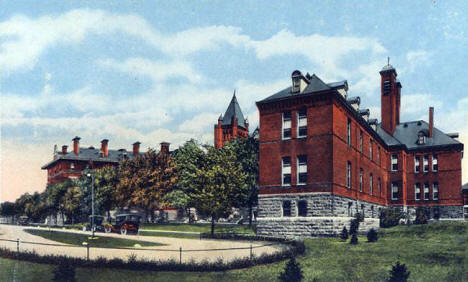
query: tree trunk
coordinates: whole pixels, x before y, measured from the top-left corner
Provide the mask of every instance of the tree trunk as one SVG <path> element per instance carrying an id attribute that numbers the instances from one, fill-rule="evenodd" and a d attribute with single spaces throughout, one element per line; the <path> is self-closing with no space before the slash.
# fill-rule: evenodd
<path id="1" fill-rule="evenodd" d="M 189 224 L 193 223 L 192 222 L 191 214 L 191 210 L 192 209 L 188 208 L 188 212 L 187 215 L 188 213 Z"/>
<path id="2" fill-rule="evenodd" d="M 215 219 L 213 215 L 212 217 L 211 224 L 211 235 L 214 236 L 215 223 Z"/>
<path id="3" fill-rule="evenodd" d="M 107 210 L 107 221 L 110 222 L 111 222 L 110 211 L 111 210 Z"/>
<path id="4" fill-rule="evenodd" d="M 252 210 L 253 208 L 251 203 L 249 203 L 249 228 L 253 227 L 252 226 L 252 217 L 253 215 Z"/>

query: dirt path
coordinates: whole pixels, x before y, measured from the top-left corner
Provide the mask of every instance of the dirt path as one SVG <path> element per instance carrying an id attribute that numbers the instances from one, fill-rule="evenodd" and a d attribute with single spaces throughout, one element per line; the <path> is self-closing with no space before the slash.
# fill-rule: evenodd
<path id="1" fill-rule="evenodd" d="M 94 259 L 100 256 L 111 258 L 117 257 L 126 260 L 130 255 L 134 254 L 139 258 L 163 260 L 173 259 L 179 261 L 179 250 L 180 246 L 184 251 L 182 254 L 182 261 L 203 261 L 205 260 L 214 261 L 221 257 L 226 261 L 241 257 L 246 257 L 250 256 L 250 242 L 244 241 L 211 240 L 187 239 L 163 237 L 126 235 L 98 233 L 98 236 L 105 236 L 155 242 L 164 244 L 163 246 L 151 247 L 145 247 L 145 249 L 158 249 L 156 250 L 127 250 L 117 249 L 95 248 L 90 248 L 90 258 Z M 55 254 L 86 258 L 86 247 L 66 247 L 66 244 L 60 243 L 27 233 L 24 229 L 34 229 L 47 230 L 47 228 L 28 227 L 7 225 L 0 225 L 0 239 L 9 239 L 13 240 L 20 239 L 20 250 L 34 251 L 39 254 Z M 279 250 L 281 246 L 264 246 L 266 247 L 253 248 L 253 253 L 258 256 L 263 253 L 273 253 Z M 0 241 L 0 247 L 6 247 L 13 250 L 17 250 L 17 242 L 10 242 Z M 247 249 L 233 250 L 205 251 L 188 252 L 188 250 L 199 250 L 233 248 L 240 248 L 244 247 Z M 59 244 L 64 246 L 50 246 L 21 243 L 21 241 L 30 242 Z M 90 234 L 89 232 L 54 229 L 59 231 L 86 234 Z M 252 242 L 252 246 L 260 246 L 266 244 L 270 242 Z"/>

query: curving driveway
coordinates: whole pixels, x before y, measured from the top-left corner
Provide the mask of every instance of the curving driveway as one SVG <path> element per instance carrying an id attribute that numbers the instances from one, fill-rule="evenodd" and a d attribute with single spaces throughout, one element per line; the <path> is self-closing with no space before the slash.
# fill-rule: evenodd
<path id="1" fill-rule="evenodd" d="M 97 233 L 98 236 L 106 236 L 155 242 L 164 244 L 163 246 L 147 247 L 143 248 L 152 250 L 134 250 L 99 248 L 90 248 L 90 259 L 95 259 L 101 256 L 108 258 L 112 258 L 117 257 L 126 260 L 130 255 L 134 254 L 139 259 L 169 260 L 172 259 L 179 261 L 179 248 L 181 247 L 183 251 L 182 256 L 182 261 L 203 261 L 205 260 L 214 261 L 220 258 L 226 261 L 241 257 L 246 257 L 250 256 L 250 249 L 251 243 L 246 241 L 209 240 L 189 239 L 162 237 L 109 234 Z M 60 243 L 27 233 L 24 229 L 34 229 L 49 230 L 46 228 L 28 227 L 8 225 L 0 225 L 0 239 L 9 239 L 13 240 L 20 239 L 20 251 L 34 251 L 39 254 L 52 254 L 86 258 L 86 247 L 67 247 L 68 245 Z M 258 246 L 269 244 L 269 242 L 252 242 L 253 250 L 253 254 L 258 256 L 264 253 L 273 253 L 280 250 L 281 246 L 277 245 L 254 248 Z M 6 247 L 13 250 L 17 250 L 17 242 L 10 242 L 0 241 L 0 247 Z M 21 241 L 35 242 L 40 243 L 58 244 L 62 246 L 35 245 L 26 243 L 21 243 Z M 88 232 L 72 230 L 53 229 L 59 231 L 86 234 L 91 234 Z M 225 248 L 247 248 L 245 249 L 209 251 L 206 249 L 223 249 Z M 188 252 L 195 249 L 204 251 Z"/>

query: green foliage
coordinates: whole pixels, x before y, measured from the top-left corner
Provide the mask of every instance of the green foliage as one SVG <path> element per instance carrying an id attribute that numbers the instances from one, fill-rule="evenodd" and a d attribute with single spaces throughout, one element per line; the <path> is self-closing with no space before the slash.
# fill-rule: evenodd
<path id="1" fill-rule="evenodd" d="M 367 234 L 367 238 L 368 242 L 376 242 L 378 239 L 378 234 L 372 227 L 372 230 L 371 228 Z"/>
<path id="2" fill-rule="evenodd" d="M 400 264 L 400 261 L 397 261 L 397 262 L 392 268 L 390 272 L 390 278 L 387 280 L 390 282 L 406 282 L 408 279 L 410 275 L 410 271 L 408 271 L 405 264 Z"/>
<path id="3" fill-rule="evenodd" d="M 358 238 L 356 233 L 352 233 L 351 239 L 350 240 L 350 244 L 353 245 L 357 245 L 358 243 Z"/>
<path id="4" fill-rule="evenodd" d="M 346 227 L 347 226 L 344 226 L 340 234 L 340 239 L 343 239 L 341 240 L 346 241 L 349 237 L 348 231 Z"/>
<path id="5" fill-rule="evenodd" d="M 66 282 L 72 282 L 76 281 L 75 276 L 75 268 L 71 263 L 69 260 L 64 260 L 55 268 L 53 281 Z"/>
<path id="6" fill-rule="evenodd" d="M 379 216 L 380 223 L 380 227 L 383 228 L 387 228 L 391 227 L 396 226 L 399 224 L 400 219 L 404 218 L 404 216 L 399 210 L 390 208 L 388 208 L 382 210 Z"/>
<path id="7" fill-rule="evenodd" d="M 283 282 L 298 282 L 302 280 L 303 278 L 303 274 L 299 263 L 295 261 L 295 257 L 291 257 L 286 266 L 284 270 L 279 276 L 279 280 Z"/>
<path id="8" fill-rule="evenodd" d="M 415 224 L 427 224 L 428 222 L 429 215 L 427 210 L 421 207 L 418 207 L 416 210 L 416 217 L 414 223 Z"/>
<path id="9" fill-rule="evenodd" d="M 107 213 L 108 221 L 110 220 L 110 210 L 116 207 L 115 192 L 117 186 L 119 182 L 118 169 L 114 167 L 105 167 L 94 170 L 95 184 L 95 200 L 98 211 L 104 211 Z"/>
<path id="10" fill-rule="evenodd" d="M 361 216 L 360 213 L 356 213 L 355 216 L 355 218 L 351 220 L 350 225 L 350 233 L 351 235 L 359 233 L 358 232 L 361 220 Z"/>
<path id="11" fill-rule="evenodd" d="M 17 214 L 17 208 L 15 203 L 13 202 L 5 202 L 1 203 L 1 209 L 0 214 L 3 216 L 13 216 Z"/>

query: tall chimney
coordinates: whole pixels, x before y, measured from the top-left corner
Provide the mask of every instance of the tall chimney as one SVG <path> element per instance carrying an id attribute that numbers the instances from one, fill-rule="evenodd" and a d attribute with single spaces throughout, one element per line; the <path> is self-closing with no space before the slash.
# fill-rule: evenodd
<path id="1" fill-rule="evenodd" d="M 63 145 L 62 148 L 62 154 L 67 154 L 67 150 L 68 146 L 67 145 Z"/>
<path id="2" fill-rule="evenodd" d="M 170 153 L 169 152 L 169 149 L 170 143 L 166 142 L 162 142 L 161 144 L 160 142 L 160 152 L 166 154 Z"/>
<path id="3" fill-rule="evenodd" d="M 429 109 L 429 138 L 432 138 L 433 136 L 433 123 L 434 109 L 435 108 L 431 107 Z"/>
<path id="4" fill-rule="evenodd" d="M 101 142 L 101 152 L 103 153 L 104 157 L 108 157 L 108 141 L 110 140 L 106 139 L 103 139 Z"/>
<path id="5" fill-rule="evenodd" d="M 138 155 L 139 153 L 140 145 L 141 143 L 137 141 L 138 142 L 133 143 L 133 155 Z"/>
<path id="6" fill-rule="evenodd" d="M 72 139 L 73 143 L 73 150 L 75 154 L 75 155 L 79 155 L 79 141 L 81 138 L 77 136 L 76 137 Z"/>

